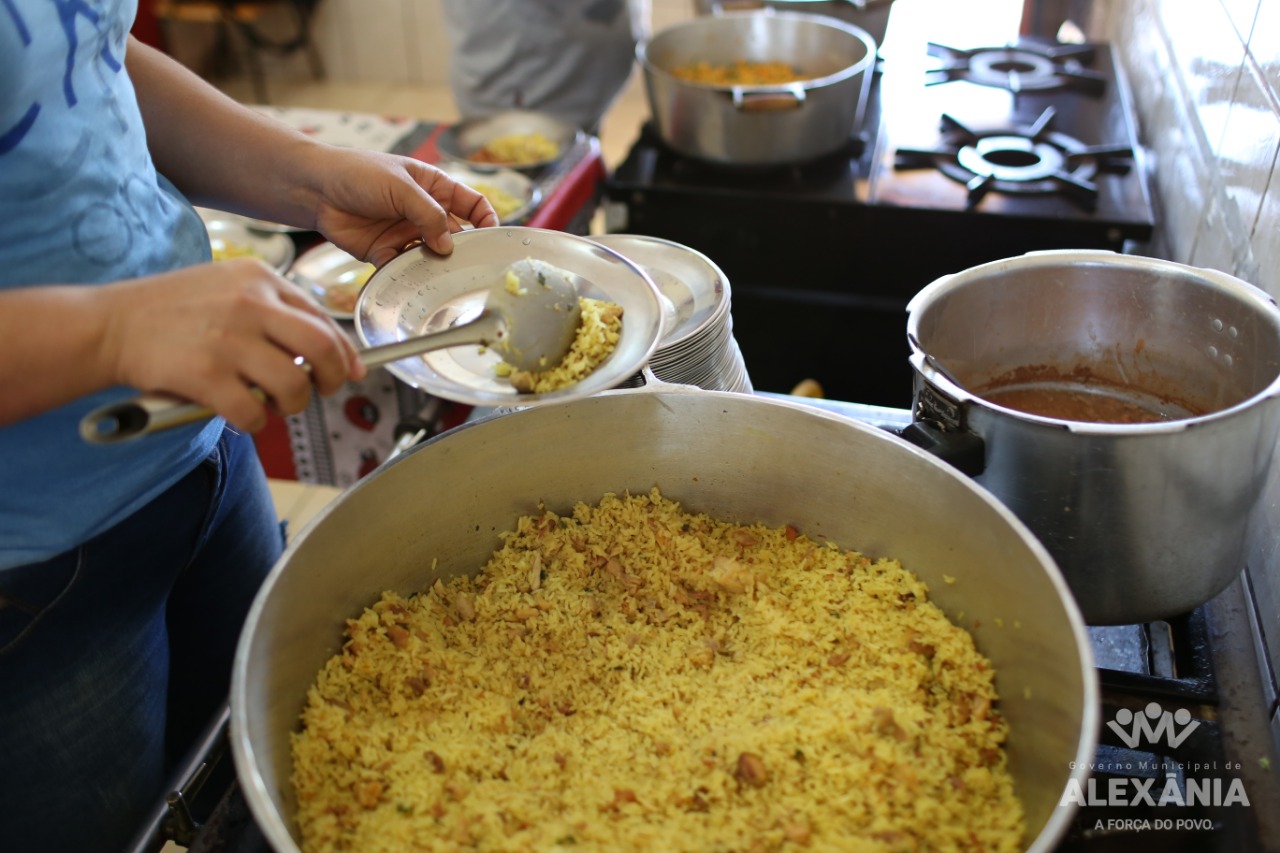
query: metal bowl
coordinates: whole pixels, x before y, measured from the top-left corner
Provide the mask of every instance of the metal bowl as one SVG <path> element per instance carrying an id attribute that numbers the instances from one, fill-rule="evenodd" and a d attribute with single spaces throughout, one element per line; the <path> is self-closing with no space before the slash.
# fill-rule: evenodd
<path id="1" fill-rule="evenodd" d="M 580 295 L 618 303 L 624 311 L 620 339 L 613 353 L 591 374 L 575 384 L 543 394 L 521 393 L 495 371 L 500 360 L 496 352 L 473 345 L 456 346 L 388 364 L 386 369 L 402 381 L 442 398 L 484 407 L 515 406 L 582 397 L 620 385 L 647 364 L 664 327 L 662 301 L 654 282 L 633 261 L 584 237 L 552 230 L 513 226 L 467 230 L 454 235 L 454 251 L 443 257 L 421 247 L 409 250 L 379 269 L 367 283 L 355 307 L 356 334 L 364 347 L 397 342 L 413 336 L 440 331 L 474 319 L 483 309 L 488 290 L 501 279 L 510 263 L 534 257 L 572 273 Z"/>
<path id="2" fill-rule="evenodd" d="M 865 31 L 832 17 L 794 13 L 735 12 L 711 17 L 698 17 L 667 28 L 637 46 L 637 59 L 642 71 L 654 128 L 664 145 L 683 155 L 725 166 L 774 166 L 807 162 L 841 149 L 862 125 L 871 86 L 876 54 L 875 43 Z M 803 73 L 806 79 L 783 84 L 723 86 L 693 82 L 675 74 L 678 68 L 697 62 L 725 65 L 738 61 L 784 61 Z"/>
<path id="3" fill-rule="evenodd" d="M 488 170 L 481 170 L 461 161 L 446 161 L 438 166 L 454 179 L 469 186 L 485 195 L 498 213 L 502 225 L 516 225 L 527 219 L 541 201 L 542 193 L 528 176 L 512 169 L 503 168 Z M 493 188 L 519 201 L 521 206 L 504 213 L 499 208 Z"/>
<path id="4" fill-rule="evenodd" d="M 561 156 L 583 138 L 584 134 L 580 129 L 550 114 L 534 111 L 512 110 L 481 117 L 468 118 L 443 130 L 436 141 L 439 151 L 448 158 L 464 162 L 473 169 L 486 172 L 502 168 L 522 170 L 536 170 L 558 161 Z M 556 144 L 557 152 L 554 156 L 522 162 L 477 162 L 471 159 L 483 148 L 502 136 L 540 134 Z"/>
<path id="5" fill-rule="evenodd" d="M 300 233 L 308 230 L 308 229 L 222 211 L 205 208 L 197 208 L 203 218 L 207 214 L 214 218 L 223 219 L 230 222 L 236 222 L 241 224 L 252 231 L 262 232 L 266 234 L 277 233 Z"/>
<path id="6" fill-rule="evenodd" d="M 247 256 L 260 258 L 282 275 L 286 272 L 295 259 L 296 249 L 292 239 L 285 233 L 260 231 L 249 227 L 242 217 L 213 210 L 200 208 L 199 213 L 208 233 L 215 260 Z"/>
<path id="7" fill-rule="evenodd" d="M 972 633 L 976 647 L 994 663 L 1001 711 L 1009 723 L 1008 762 L 1026 813 L 1026 849 L 1050 853 L 1071 825 L 1077 806 L 1064 792 L 1081 790 L 1093 763 L 1100 728 L 1097 677 L 1087 633 L 1062 577 L 1042 546 L 1008 509 L 958 471 L 882 430 L 812 408 L 756 395 L 670 389 L 611 392 L 563 404 L 536 406 L 474 422 L 430 439 L 346 490 L 295 537 L 262 586 L 240 636 L 231 686 L 231 743 L 238 778 L 253 815 L 274 851 L 298 851 L 290 744 L 309 685 L 343 642 L 343 625 L 386 590 L 422 591 L 437 579 L 475 572 L 501 543 L 498 533 L 541 504 L 560 512 L 609 492 L 645 493 L 654 486 L 691 509 L 727 520 L 786 525 L 870 555 L 896 557 L 928 584 L 930 599 Z"/>
<path id="8" fill-rule="evenodd" d="M 354 305 L 359 292 L 373 273 L 373 265 L 358 259 L 329 242 L 325 242 L 302 253 L 289 271 L 288 277 L 312 294 L 329 315 L 340 320 L 352 320 L 354 316 Z M 350 298 L 351 309 L 346 307 L 346 297 Z"/>

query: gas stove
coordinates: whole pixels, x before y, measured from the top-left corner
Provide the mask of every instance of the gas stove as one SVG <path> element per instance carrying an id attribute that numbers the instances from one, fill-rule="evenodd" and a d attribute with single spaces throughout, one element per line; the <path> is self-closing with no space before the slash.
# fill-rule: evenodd
<path id="1" fill-rule="evenodd" d="M 881 132 L 868 201 L 875 205 L 979 213 L 979 218 L 1033 220 L 1048 231 L 1056 224 L 1068 232 L 1059 248 L 1124 249 L 1127 242 L 1149 240 L 1155 227 L 1143 152 L 1137 141 L 1134 112 L 1127 81 L 1107 44 L 1066 45 L 1026 39 L 1009 46 L 960 50 L 930 43 L 927 51 L 939 61 L 900 80 L 887 71 L 882 80 L 882 104 L 896 105 L 882 110 Z"/>
<path id="2" fill-rule="evenodd" d="M 727 167 L 685 158 L 667 148 L 652 127 L 645 126 L 624 161 L 604 183 L 610 230 L 664 237 L 704 252 L 723 268 L 733 288 L 735 331 L 754 384 L 759 389 L 786 393 L 804 378 L 816 379 L 829 397 L 900 408 L 910 405 L 911 383 L 905 336 L 905 307 L 911 296 L 934 279 L 982 263 L 1044 249 L 1097 249 L 1127 252 L 1152 238 L 1155 222 L 1144 152 L 1137 143 L 1135 115 L 1124 75 L 1108 44 L 1069 45 L 1026 39 L 1014 44 L 964 50 L 935 44 L 922 45 L 918 61 L 905 62 L 900 49 L 878 62 L 863 123 L 840 150 L 813 161 L 768 168 Z"/>

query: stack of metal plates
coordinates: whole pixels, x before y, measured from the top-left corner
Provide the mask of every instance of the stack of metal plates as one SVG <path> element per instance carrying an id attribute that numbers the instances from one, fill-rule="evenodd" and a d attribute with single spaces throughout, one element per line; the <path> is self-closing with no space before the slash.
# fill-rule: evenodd
<path id="1" fill-rule="evenodd" d="M 709 390 L 751 393 L 753 389 L 738 344 L 732 333 L 731 298 L 730 285 L 720 268 L 703 254 L 676 242 L 649 236 L 625 234 L 607 234 L 590 237 L 596 242 L 629 259 L 649 275 L 666 301 L 663 333 L 648 365 L 655 377 L 663 382 L 690 385 Z M 620 387 L 634 387 L 644 384 L 643 376 L 637 374 Z"/>

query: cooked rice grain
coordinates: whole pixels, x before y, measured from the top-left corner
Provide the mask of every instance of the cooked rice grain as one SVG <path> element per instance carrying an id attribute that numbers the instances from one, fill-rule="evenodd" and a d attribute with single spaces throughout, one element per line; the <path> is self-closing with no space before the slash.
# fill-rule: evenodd
<path id="1" fill-rule="evenodd" d="M 497 376 L 508 377 L 514 388 L 525 393 L 546 393 L 580 382 L 601 365 L 615 349 L 620 339 L 623 309 L 615 303 L 580 296 L 578 300 L 581 312 L 581 318 L 575 338 L 564 358 L 555 366 L 539 371 L 525 371 L 516 369 L 504 361 L 495 366 Z"/>
<path id="2" fill-rule="evenodd" d="M 926 585 L 893 560 L 876 560 L 813 541 L 791 529 L 733 525 L 683 511 L 656 490 L 645 496 L 606 496 L 598 506 L 579 504 L 564 518 L 550 511 L 521 519 L 482 571 L 406 598 L 390 592 L 348 625 L 348 639 L 311 688 L 292 752 L 304 850 L 691 850 L 1016 850 L 1022 838 L 1022 811 L 1005 765 L 1006 724 L 996 710 L 992 668 L 965 633 L 928 600 Z"/>

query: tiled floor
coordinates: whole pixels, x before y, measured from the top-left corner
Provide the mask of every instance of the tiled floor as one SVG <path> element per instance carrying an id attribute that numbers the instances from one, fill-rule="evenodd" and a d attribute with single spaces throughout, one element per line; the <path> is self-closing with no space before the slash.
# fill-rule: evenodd
<path id="1" fill-rule="evenodd" d="M 341 493 L 340 488 L 322 485 L 305 484 L 290 480 L 272 479 L 269 483 L 276 508 L 278 516 L 287 523 L 286 528 L 290 538 L 296 535 L 331 501 Z"/>

